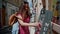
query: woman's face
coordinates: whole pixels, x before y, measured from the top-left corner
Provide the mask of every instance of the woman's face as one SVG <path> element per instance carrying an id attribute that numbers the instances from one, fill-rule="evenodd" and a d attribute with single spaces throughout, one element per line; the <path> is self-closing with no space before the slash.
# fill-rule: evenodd
<path id="1" fill-rule="evenodd" d="M 28 10 L 28 4 L 25 4 L 25 9 Z"/>

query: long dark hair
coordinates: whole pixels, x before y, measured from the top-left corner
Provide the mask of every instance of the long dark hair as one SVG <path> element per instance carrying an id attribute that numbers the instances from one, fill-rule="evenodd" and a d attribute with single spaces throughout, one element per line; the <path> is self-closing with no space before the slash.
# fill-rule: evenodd
<path id="1" fill-rule="evenodd" d="M 30 10 L 29 6 L 29 3 L 25 1 L 24 2 L 22 6 L 23 7 L 19 7 L 19 10 L 18 14 L 23 14 L 25 11 L 26 15 L 23 17 L 31 16 Z M 27 7 L 28 9 L 26 11 L 25 7 L 26 9 L 25 4 L 27 4 L 28 6 Z"/>
<path id="2" fill-rule="evenodd" d="M 26 12 L 26 15 L 24 17 L 24 18 L 28 16 L 31 17 L 30 8 L 29 10 L 29 5 L 28 6 L 28 10 L 25 9 L 25 5 L 23 5 L 26 4 L 28 4 L 28 2 L 24 2 L 24 4 L 23 3 L 22 7 L 19 7 L 19 11 L 15 13 L 15 15 L 13 15 L 9 21 L 10 25 L 13 21 L 15 22 L 13 24 L 17 22 L 18 21 L 16 15 L 18 14 L 25 14 L 23 12 Z M 14 19 L 15 19 L 16 20 L 14 20 Z"/>

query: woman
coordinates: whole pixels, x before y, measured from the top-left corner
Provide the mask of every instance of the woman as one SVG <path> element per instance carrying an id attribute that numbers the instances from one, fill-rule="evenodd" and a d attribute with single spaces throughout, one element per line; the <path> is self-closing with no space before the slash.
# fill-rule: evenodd
<path id="1" fill-rule="evenodd" d="M 33 26 L 36 27 L 39 26 L 39 23 L 29 23 L 30 22 L 30 17 L 31 17 L 31 15 L 29 11 L 29 5 L 28 5 L 28 2 L 24 2 L 24 4 L 23 7 L 20 9 L 20 11 L 14 15 L 16 19 L 17 18 L 17 19 L 14 20 L 17 20 L 15 22 L 18 21 L 19 24 L 19 34 L 30 34 L 30 32 L 29 32 L 29 27 L 28 26 Z M 13 24 L 14 21 L 13 20 L 10 22 L 10 24 Z M 14 18 L 14 17 L 13 18 Z M 11 20 L 11 19 L 10 20 Z"/>

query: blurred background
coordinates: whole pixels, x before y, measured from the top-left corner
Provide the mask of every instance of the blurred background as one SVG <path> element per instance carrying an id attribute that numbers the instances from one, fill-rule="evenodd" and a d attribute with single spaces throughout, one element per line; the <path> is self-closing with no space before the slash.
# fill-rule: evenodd
<path id="1" fill-rule="evenodd" d="M 52 28 L 53 28 L 52 32 L 53 30 L 53 34 L 60 34 L 60 29 L 59 31 L 60 27 L 60 0 L 4 0 L 0 0 L 0 30 L 3 29 L 8 26 L 8 22 L 10 16 L 19 10 L 19 7 L 22 6 L 23 2 L 24 1 L 30 2 L 29 3 L 30 11 L 32 14 L 31 20 L 29 21 L 33 22 L 38 21 L 39 18 L 38 18 L 43 7 L 44 6 L 46 10 L 49 10 L 53 12 L 53 16 L 52 20 L 53 24 L 54 24 Z M 2 6 L 2 7 L 1 8 L 1 6 Z M 10 27 L 8 27 L 8 28 L 9 28 Z M 33 29 L 34 29 L 34 28 L 33 27 Z M 7 32 L 7 34 L 8 34 L 8 33 Z M 10 32 L 10 34 L 11 34 L 11 33 Z"/>

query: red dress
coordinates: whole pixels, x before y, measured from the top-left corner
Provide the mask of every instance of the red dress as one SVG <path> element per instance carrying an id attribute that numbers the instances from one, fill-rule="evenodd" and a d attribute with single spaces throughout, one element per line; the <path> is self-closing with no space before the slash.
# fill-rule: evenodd
<path id="1" fill-rule="evenodd" d="M 29 27 L 27 26 L 21 26 L 20 24 L 19 29 L 19 34 L 30 34 L 29 29 Z M 30 17 L 28 15 L 28 17 L 23 19 L 24 24 L 25 23 L 29 23 L 30 21 Z M 21 16 L 22 16 L 22 15 L 21 14 Z"/>

